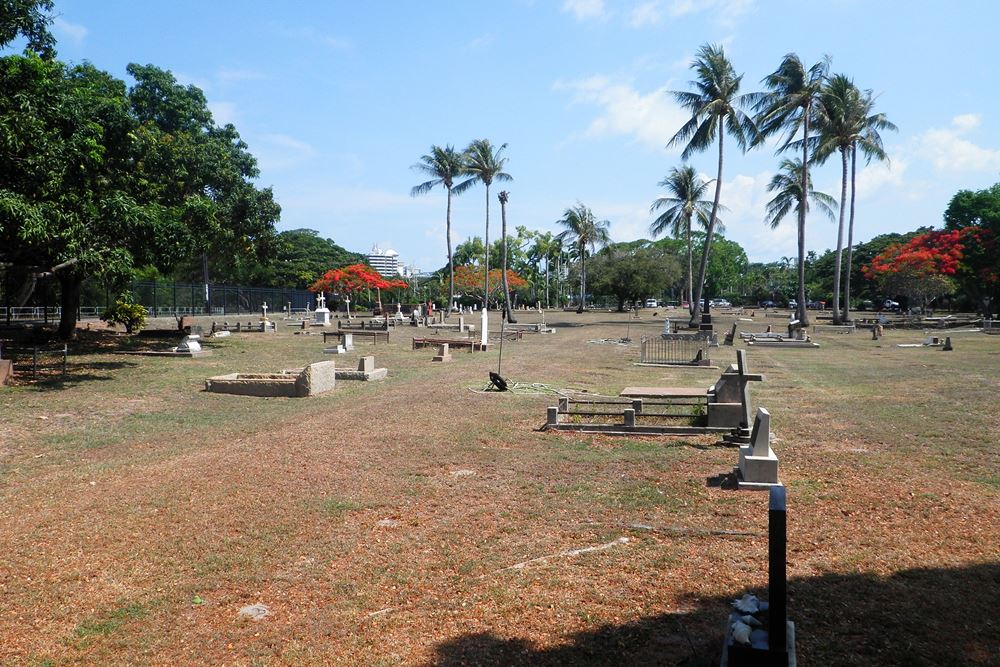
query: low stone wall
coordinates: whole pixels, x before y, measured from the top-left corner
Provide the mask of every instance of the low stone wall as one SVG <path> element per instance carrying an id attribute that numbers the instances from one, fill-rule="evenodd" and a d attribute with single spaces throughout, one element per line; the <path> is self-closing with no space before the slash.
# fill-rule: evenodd
<path id="1" fill-rule="evenodd" d="M 316 362 L 301 369 L 293 369 L 271 374 L 247 374 L 235 373 L 212 377 L 206 380 L 206 391 L 239 395 L 266 397 L 306 397 L 333 390 L 336 382 L 336 370 L 334 361 Z"/>

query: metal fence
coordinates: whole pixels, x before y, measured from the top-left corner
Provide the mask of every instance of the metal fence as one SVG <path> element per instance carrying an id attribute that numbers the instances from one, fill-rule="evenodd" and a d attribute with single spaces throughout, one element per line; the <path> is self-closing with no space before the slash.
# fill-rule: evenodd
<path id="1" fill-rule="evenodd" d="M 663 334 L 653 337 L 644 336 L 640 338 L 640 363 L 661 364 L 695 364 L 699 362 L 708 362 L 710 341 L 709 337 L 702 334 Z"/>

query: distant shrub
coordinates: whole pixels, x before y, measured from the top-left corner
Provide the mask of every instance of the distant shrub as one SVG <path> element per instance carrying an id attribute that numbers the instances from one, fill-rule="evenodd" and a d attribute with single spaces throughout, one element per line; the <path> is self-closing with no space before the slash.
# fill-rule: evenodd
<path id="1" fill-rule="evenodd" d="M 123 294 L 101 314 L 101 319 L 111 324 L 123 324 L 127 333 L 134 333 L 142 329 L 146 322 L 147 313 L 145 307 L 140 304 L 135 303 L 133 297 L 129 294 Z"/>

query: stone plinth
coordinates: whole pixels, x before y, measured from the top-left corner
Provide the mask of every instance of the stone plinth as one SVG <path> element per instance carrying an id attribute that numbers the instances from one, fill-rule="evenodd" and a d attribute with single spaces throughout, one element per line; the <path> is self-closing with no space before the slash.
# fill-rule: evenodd
<path id="1" fill-rule="evenodd" d="M 387 375 L 387 368 L 376 368 L 374 356 L 369 356 L 360 357 L 358 370 L 337 370 L 336 375 L 337 379 L 346 380 L 376 381 L 384 379 Z"/>
<path id="2" fill-rule="evenodd" d="M 206 380 L 206 391 L 218 393 L 265 397 L 307 397 L 335 389 L 336 377 L 335 365 L 333 361 L 313 363 L 301 369 L 284 370 L 280 373 L 266 374 L 244 374 L 234 373 L 210 378 Z"/>
<path id="3" fill-rule="evenodd" d="M 448 343 L 444 343 L 438 346 L 438 351 L 437 355 L 432 358 L 432 361 L 437 362 L 451 362 L 453 359 L 450 353 Z"/>
<path id="4" fill-rule="evenodd" d="M 481 344 L 484 346 L 488 345 L 488 317 L 487 310 L 484 308 L 481 312 Z"/>
<path id="5" fill-rule="evenodd" d="M 739 488 L 755 488 L 762 489 L 780 485 L 778 477 L 778 458 L 770 447 L 769 412 L 763 408 L 758 408 L 751 435 L 751 444 L 740 447 L 737 473 Z"/>

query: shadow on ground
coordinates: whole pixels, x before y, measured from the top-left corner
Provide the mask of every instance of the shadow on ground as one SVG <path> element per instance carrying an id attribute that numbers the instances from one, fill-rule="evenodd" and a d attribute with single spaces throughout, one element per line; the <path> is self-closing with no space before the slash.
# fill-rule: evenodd
<path id="1" fill-rule="evenodd" d="M 18 384 L 26 386 L 35 391 L 56 391 L 91 382 L 112 380 L 116 378 L 111 372 L 127 368 L 134 367 L 137 363 L 126 361 L 108 361 L 106 362 L 70 363 L 66 374 L 62 375 L 60 371 L 48 367 L 41 369 L 35 378 L 31 377 L 30 371 L 18 366 Z"/>
<path id="2" fill-rule="evenodd" d="M 832 666 L 875 665 L 918 667 L 998 664 L 999 652 L 997 604 L 1000 600 L 1000 562 L 952 569 L 933 568 L 906 570 L 885 578 L 867 574 L 852 575 L 832 574 L 789 581 L 789 618 L 796 623 L 799 664 Z M 718 665 L 729 601 L 749 591 L 739 590 L 722 597 L 691 601 L 688 610 L 643 618 L 621 625 L 610 625 L 567 636 L 563 645 L 539 649 L 527 640 L 503 638 L 489 633 L 467 635 L 439 645 L 434 664 L 443 667 L 466 665 L 682 665 L 688 667 Z"/>

